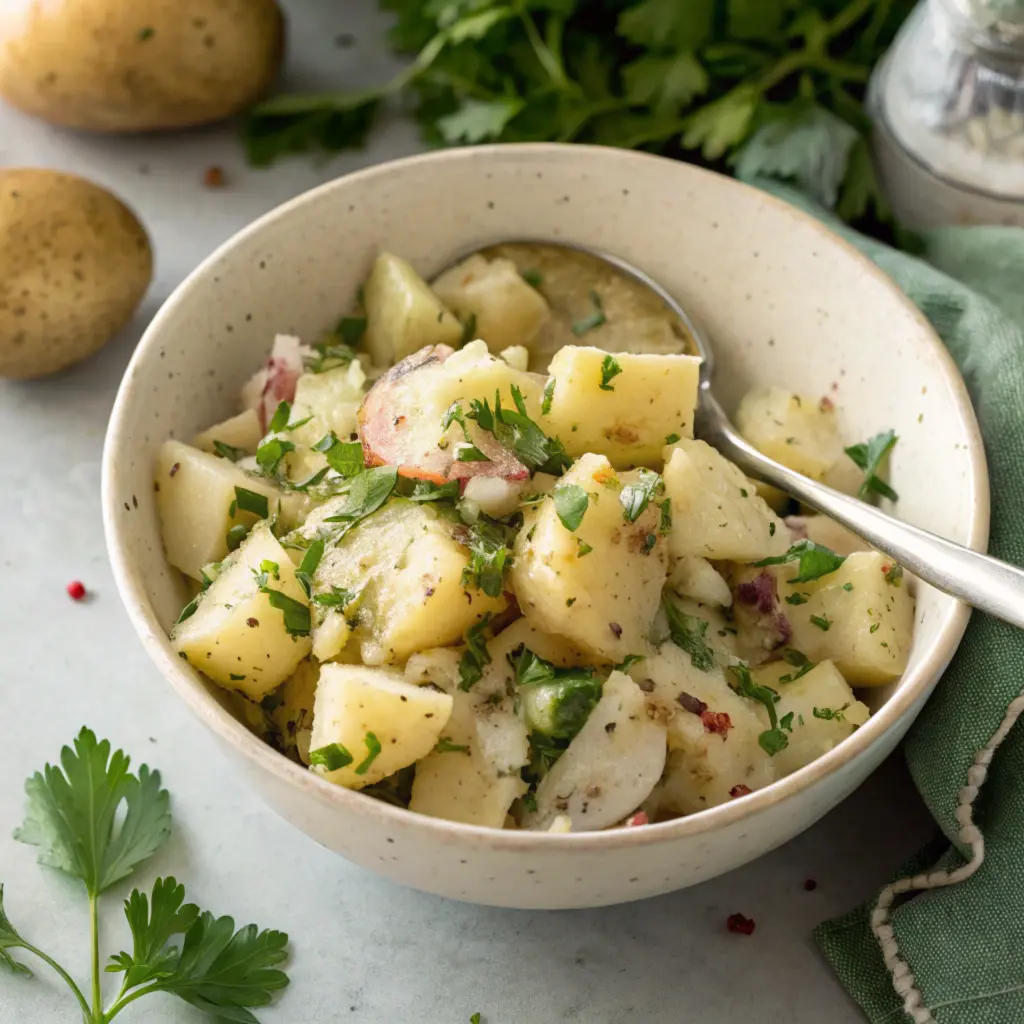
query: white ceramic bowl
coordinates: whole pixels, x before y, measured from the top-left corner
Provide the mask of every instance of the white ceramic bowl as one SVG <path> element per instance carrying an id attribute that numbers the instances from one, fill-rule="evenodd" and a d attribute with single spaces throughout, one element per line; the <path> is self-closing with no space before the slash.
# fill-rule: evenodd
<path id="1" fill-rule="evenodd" d="M 109 551 L 124 604 L 154 663 L 274 810 L 319 842 L 379 874 L 423 890 L 485 904 L 530 908 L 587 907 L 632 900 L 687 886 L 737 867 L 790 839 L 842 800 L 884 759 L 908 729 L 953 654 L 968 619 L 967 608 L 927 587 L 919 587 L 915 638 L 909 667 L 898 685 L 874 694 L 878 713 L 849 739 L 812 765 L 752 796 L 682 819 L 646 827 L 569 836 L 490 830 L 415 815 L 323 781 L 264 745 L 224 710 L 202 678 L 172 652 L 166 633 L 186 599 L 183 582 L 164 560 L 153 497 L 152 464 L 159 443 L 169 436 L 184 438 L 233 412 L 240 383 L 261 363 L 276 331 L 314 338 L 346 309 L 379 248 L 395 251 L 429 275 L 469 248 L 519 235 L 585 243 L 630 259 L 676 293 L 707 327 L 720 354 L 718 381 L 727 404 L 755 383 L 832 396 L 846 437 L 858 440 L 893 426 L 900 436 L 892 467 L 901 517 L 965 544 L 985 547 L 989 504 L 984 454 L 968 396 L 953 363 L 925 320 L 878 269 L 812 219 L 750 187 L 684 164 L 619 150 L 555 145 L 524 145 L 451 150 L 394 162 L 352 174 L 297 198 L 248 227 L 204 262 L 161 308 L 134 355 L 115 403 L 106 443 L 102 496 Z"/>

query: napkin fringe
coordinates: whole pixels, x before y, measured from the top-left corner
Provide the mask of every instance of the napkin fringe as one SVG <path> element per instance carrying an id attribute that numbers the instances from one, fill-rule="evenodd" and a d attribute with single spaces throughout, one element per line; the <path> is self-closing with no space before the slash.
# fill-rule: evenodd
<path id="1" fill-rule="evenodd" d="M 937 1024 L 929 1008 L 924 1004 L 923 995 L 907 962 L 901 954 L 891 921 L 891 910 L 897 897 L 908 893 L 950 886 L 970 878 L 983 864 L 985 853 L 984 837 L 973 819 L 973 808 L 995 753 L 1024 711 L 1024 692 L 1009 705 L 1001 723 L 986 745 L 978 751 L 967 774 L 967 785 L 960 790 L 955 816 L 960 826 L 957 839 L 970 851 L 970 860 L 951 871 L 934 871 L 900 879 L 884 887 L 881 891 L 871 917 L 871 928 L 879 944 L 896 992 L 902 998 L 904 1010 L 916 1024 Z"/>

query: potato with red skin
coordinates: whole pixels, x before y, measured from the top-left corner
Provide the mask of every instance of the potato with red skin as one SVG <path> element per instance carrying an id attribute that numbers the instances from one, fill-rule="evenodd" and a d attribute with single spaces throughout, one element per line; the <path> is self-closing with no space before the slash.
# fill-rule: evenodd
<path id="1" fill-rule="evenodd" d="M 453 423 L 446 432 L 441 425 L 445 413 L 456 400 L 467 413 L 472 399 L 486 400 L 493 406 L 496 391 L 500 392 L 503 404 L 512 406 L 511 387 L 519 388 L 531 416 L 537 415 L 545 378 L 512 368 L 505 361 L 491 356 L 483 342 L 472 342 L 457 353 L 447 345 L 428 346 L 397 364 L 377 381 L 364 400 L 358 415 L 358 431 L 367 465 L 396 465 L 401 476 L 429 480 L 438 484 L 480 476 L 493 476 L 512 481 L 526 481 L 530 470 L 492 435 L 468 419 L 467 426 L 473 444 L 486 456 L 488 461 L 459 462 L 456 457 L 460 444 L 466 443 L 460 425 Z"/>

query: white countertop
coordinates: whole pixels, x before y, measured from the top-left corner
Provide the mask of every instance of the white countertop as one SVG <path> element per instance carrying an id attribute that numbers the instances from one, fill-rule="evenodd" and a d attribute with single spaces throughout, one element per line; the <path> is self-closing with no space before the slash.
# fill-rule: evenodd
<path id="1" fill-rule="evenodd" d="M 0 872 L 8 914 L 23 933 L 60 960 L 84 983 L 88 963 L 86 903 L 71 880 L 35 865 L 34 850 L 7 838 L 22 818 L 22 780 L 56 755 L 84 723 L 160 771 L 172 794 L 176 828 L 168 847 L 138 875 L 140 886 L 167 872 L 185 881 L 190 897 L 215 912 L 287 931 L 292 938 L 291 986 L 274 1006 L 258 1014 L 266 1024 L 303 1021 L 373 1024 L 463 1024 L 478 1010 L 486 1024 L 547 1024 L 558 1021 L 718 1024 L 852 1024 L 862 1019 L 818 954 L 810 935 L 815 923 L 850 909 L 873 892 L 896 865 L 932 835 L 933 827 L 899 759 L 890 760 L 862 789 L 810 831 L 764 859 L 709 883 L 659 899 L 604 910 L 548 913 L 504 911 L 448 902 L 388 884 L 322 850 L 274 815 L 236 780 L 208 737 L 150 665 L 123 611 L 107 565 L 99 505 L 100 457 L 107 417 L 126 362 L 151 315 L 199 260 L 252 219 L 324 180 L 419 148 L 415 127 L 396 120 L 379 130 L 367 151 L 324 160 L 299 158 L 263 171 L 248 170 L 232 126 L 154 138 L 102 138 L 61 132 L 0 107 L 0 166 L 49 166 L 78 173 L 109 187 L 136 209 L 156 244 L 156 281 L 132 325 L 93 359 L 54 379 L 28 384 L 0 383 L 0 435 L 7 483 L 0 548 L 5 584 L 0 590 L 0 678 L 5 700 L 0 715 Z M 289 84 L 297 88 L 352 87 L 379 81 L 396 67 L 383 45 L 384 22 L 372 0 L 342 4 L 291 0 Z M 73 1021 L 77 1014 L 65 989 L 42 968 L 32 982 L 0 972 L 0 1024 Z M 161 995 L 134 1005 L 118 1020 L 159 1024 L 209 1020 L 182 1002 Z M 103 949 L 115 953 L 128 943 L 118 888 L 105 902 Z M 727 933 L 724 919 L 736 910 L 757 921 L 750 938 Z M 210 164 L 224 167 L 229 185 L 218 191 L 202 187 L 203 171 Z M 94 597 L 78 605 L 64 594 L 69 580 L 83 579 Z M 355 47 L 339 49 L 332 40 L 343 31 L 356 35 Z"/>

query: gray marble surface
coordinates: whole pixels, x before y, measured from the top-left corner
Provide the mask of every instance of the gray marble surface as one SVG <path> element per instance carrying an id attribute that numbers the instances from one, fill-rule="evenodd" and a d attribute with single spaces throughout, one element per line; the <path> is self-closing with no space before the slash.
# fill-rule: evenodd
<path id="1" fill-rule="evenodd" d="M 396 120 L 381 128 L 367 151 L 318 162 L 298 159 L 265 171 L 247 170 L 232 127 L 158 138 L 98 138 L 62 132 L 0 108 L 0 165 L 45 165 L 82 174 L 114 190 L 137 210 L 156 242 L 157 278 L 134 323 L 96 357 L 54 380 L 25 384 L 0 383 L 0 431 L 6 484 L 0 536 L 0 677 L 4 699 L 0 716 L 0 875 L 10 918 L 83 980 L 88 966 L 86 904 L 70 881 L 35 865 L 33 851 L 6 838 L 22 818 L 22 782 L 86 724 L 162 771 L 173 796 L 176 827 L 170 844 L 141 875 L 172 873 L 186 881 L 191 897 L 214 911 L 286 930 L 292 935 L 291 987 L 276 1005 L 260 1014 L 262 1021 L 457 1024 L 479 1010 L 486 1024 L 546 1024 L 558 1021 L 730 1024 L 756 1019 L 761 1024 L 853 1024 L 862 1018 L 821 960 L 810 937 L 813 925 L 866 899 L 892 867 L 932 835 L 932 826 L 899 759 L 890 760 L 862 789 L 810 831 L 759 862 L 696 888 L 642 903 L 585 912 L 512 912 L 451 903 L 386 884 L 322 850 L 266 810 L 233 776 L 209 739 L 151 667 L 126 620 L 107 565 L 99 505 L 100 458 L 105 425 L 119 379 L 146 321 L 198 261 L 253 218 L 321 181 L 419 148 L 415 128 Z M 395 67 L 381 40 L 385 25 L 371 0 L 341 4 L 292 0 L 288 83 L 298 88 L 351 87 L 378 81 Z M 41 971 L 34 982 L 0 974 L 0 1024 L 74 1021 L 75 1008 L 53 978 Z M 208 1019 L 168 996 L 138 1002 L 119 1019 L 154 1024 Z M 128 936 L 117 890 L 107 900 L 102 923 L 104 950 L 123 949 Z M 751 938 L 727 934 L 724 919 L 737 910 L 757 920 Z M 215 192 L 201 186 L 208 165 L 224 167 L 229 187 Z M 63 588 L 81 578 L 94 596 L 85 604 L 72 603 Z M 332 41 L 342 31 L 356 35 L 356 46 L 339 50 Z M 814 893 L 803 890 L 806 877 L 819 882 Z"/>

